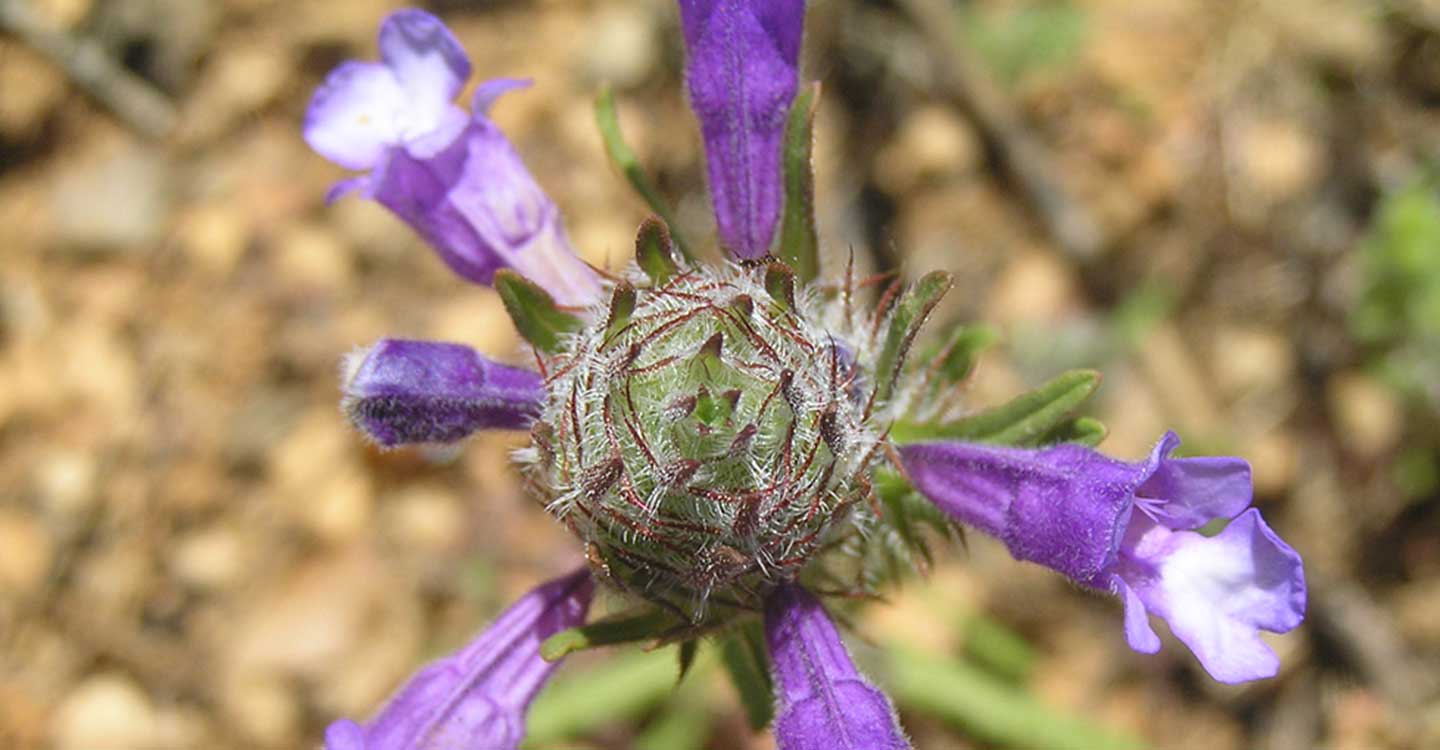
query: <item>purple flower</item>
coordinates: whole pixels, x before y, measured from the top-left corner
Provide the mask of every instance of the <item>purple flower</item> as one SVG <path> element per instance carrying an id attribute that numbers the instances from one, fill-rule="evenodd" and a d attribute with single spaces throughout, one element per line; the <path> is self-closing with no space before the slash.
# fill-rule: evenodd
<path id="1" fill-rule="evenodd" d="M 587 569 L 583 569 L 538 587 L 520 599 L 465 648 L 420 670 L 399 690 L 375 718 L 363 725 L 344 718 L 331 724 L 325 734 L 325 750 L 450 750 L 455 748 L 516 749 L 523 737 L 527 707 L 558 664 L 545 661 L 539 654 L 540 645 L 548 636 L 583 623 L 595 587 Z"/>
<path id="2" fill-rule="evenodd" d="M 477 86 L 470 114 L 453 103 L 470 74 L 469 59 L 441 20 L 420 10 L 400 10 L 385 18 L 379 33 L 380 62 L 347 61 L 333 70 L 312 98 L 304 123 L 304 137 L 317 152 L 341 166 L 371 173 L 336 184 L 330 199 L 355 190 L 387 207 L 425 238 L 456 273 L 476 283 L 489 285 L 496 270 L 509 267 L 543 286 L 562 304 L 581 305 L 595 301 L 600 291 L 598 275 L 577 257 L 562 227 L 558 209 L 537 184 L 506 137 L 486 115 L 491 104 L 504 92 L 528 85 L 528 81 L 494 79 Z"/>
<path id="3" fill-rule="evenodd" d="M 363 433 L 385 447 L 422 442 L 453 442 L 481 429 L 525 429 L 540 412 L 545 396 L 543 379 L 536 373 L 495 363 L 467 346 L 449 343 L 391 339 L 383 339 L 371 347 L 351 355 L 346 361 L 342 405 L 344 412 Z"/>
<path id="4" fill-rule="evenodd" d="M 689 54 L 688 81 L 692 106 L 700 121 L 708 161 L 711 192 L 720 240 L 725 248 L 742 259 L 756 259 L 768 254 L 783 200 L 781 148 L 788 113 L 798 87 L 797 69 L 805 9 L 804 0 L 679 0 L 682 23 Z"/>
<path id="5" fill-rule="evenodd" d="M 797 584 L 782 584 L 771 593 L 765 603 L 765 630 L 779 706 L 774 728 L 779 750 L 899 750 L 911 747 L 900 728 L 889 700 L 856 669 L 836 629 L 819 601 Z"/>
<path id="6" fill-rule="evenodd" d="M 918 443 L 899 447 L 905 468 L 917 488 L 948 514 L 1002 540 L 1016 558 L 1044 564 L 1083 584 L 1115 593 L 1124 603 L 1126 636 L 1132 649 L 1149 654 L 1158 650 L 1161 643 L 1147 620 L 1150 613 L 1162 617 L 1216 680 L 1232 683 L 1275 676 L 1279 661 L 1257 631 L 1287 632 L 1300 624 L 1305 608 L 1305 582 L 1300 556 L 1268 527 L 1251 504 L 1252 492 L 1248 463 L 1231 457 L 1169 458 L 1180 439 L 1167 432 L 1146 461 L 1126 463 L 1069 443 L 1037 450 L 951 442 Z M 1233 519 L 1218 535 L 1208 537 L 1194 530 L 1216 519 Z"/>

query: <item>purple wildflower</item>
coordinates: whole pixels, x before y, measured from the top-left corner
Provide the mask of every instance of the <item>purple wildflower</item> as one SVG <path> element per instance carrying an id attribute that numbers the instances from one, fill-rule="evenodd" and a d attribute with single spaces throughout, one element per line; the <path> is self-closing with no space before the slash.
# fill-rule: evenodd
<path id="1" fill-rule="evenodd" d="M 721 244 L 741 259 L 756 259 L 768 254 L 782 205 L 781 146 L 788 113 L 798 87 L 798 58 L 801 45 L 805 5 L 803 0 L 680 0 L 681 19 L 689 54 L 688 83 L 693 108 L 699 118 L 709 167 L 710 188 Z"/>
<path id="2" fill-rule="evenodd" d="M 452 343 L 383 339 L 371 347 L 356 353 L 346 360 L 342 407 L 345 413 L 362 432 L 384 447 L 423 442 L 454 442 L 482 429 L 524 429 L 538 416 L 545 396 L 542 379 L 536 373 L 495 363 L 467 346 Z"/>
<path id="3" fill-rule="evenodd" d="M 889 699 L 856 669 L 836 629 L 820 602 L 797 584 L 780 584 L 767 599 L 765 609 L 766 640 L 770 651 L 779 707 L 774 728 L 780 750 L 901 750 L 911 747 L 899 726 Z"/>
<path id="4" fill-rule="evenodd" d="M 379 714 L 364 726 L 346 718 L 332 723 L 325 734 L 325 750 L 449 750 L 453 748 L 485 748 L 489 750 L 514 750 L 523 738 L 527 707 L 558 665 L 540 657 L 540 645 L 548 636 L 583 623 L 594 590 L 590 571 L 583 569 L 538 587 L 520 599 L 465 648 L 419 671 L 393 696 Z"/>
<path id="5" fill-rule="evenodd" d="M 1170 458 L 1180 439 L 1167 432 L 1144 462 L 1122 462 L 1082 447 L 1068 444 L 1035 450 L 954 442 L 917 443 L 898 447 L 906 470 L 919 490 L 950 515 L 1002 540 L 1016 558 L 1046 565 L 1087 586 L 1110 591 L 1124 602 L 1127 640 L 1136 651 L 1154 654 L 1161 645 L 1146 615 L 1161 616 L 1216 680 L 1233 683 L 1275 676 L 1279 660 L 1258 635 L 1259 630 L 1284 633 L 1300 625 L 1305 607 L 1305 582 L 1300 556 L 1268 527 L 1252 504 L 1249 464 L 1231 457 Z M 1218 518 L 1231 521 L 1219 534 L 1209 538 L 1194 530 Z"/>
<path id="6" fill-rule="evenodd" d="M 304 137 L 315 150 L 340 166 L 371 173 L 336 184 L 331 200 L 354 190 L 384 205 L 424 237 L 456 273 L 473 282 L 490 285 L 496 270 L 510 267 L 544 287 L 559 303 L 576 305 L 591 303 L 601 291 L 597 274 L 577 257 L 564 231 L 558 209 L 537 184 L 506 137 L 487 116 L 488 108 L 501 93 L 528 85 L 524 80 L 496 79 L 478 85 L 470 114 L 453 103 L 470 73 L 470 62 L 454 37 L 438 18 L 419 10 L 401 10 L 384 19 L 379 34 L 380 62 L 347 61 L 334 69 L 314 95 L 305 118 Z"/>

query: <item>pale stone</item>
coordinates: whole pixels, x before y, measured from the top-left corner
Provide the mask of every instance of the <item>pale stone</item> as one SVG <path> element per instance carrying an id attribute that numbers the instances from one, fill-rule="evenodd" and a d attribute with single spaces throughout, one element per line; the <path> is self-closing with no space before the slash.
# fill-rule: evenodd
<path id="1" fill-rule="evenodd" d="M 74 520 L 93 507 L 96 497 L 97 466 L 94 458 L 83 452 L 62 450 L 54 453 L 41 460 L 36 469 L 36 482 L 41 502 L 47 511 L 56 516 Z"/>
<path id="2" fill-rule="evenodd" d="M 169 163 L 159 152 L 142 147 L 131 146 L 101 150 L 93 149 L 65 162 L 57 169 L 51 197 L 53 237 L 58 248 L 92 251 L 148 251 L 158 244 L 164 230 L 173 198 Z"/>
<path id="3" fill-rule="evenodd" d="M 104 674 L 89 678 L 75 688 L 60 705 L 52 718 L 52 741 L 59 750 L 132 750 L 155 747 L 159 738 L 154 706 L 143 691 L 128 678 L 117 674 Z"/>
<path id="4" fill-rule="evenodd" d="M 517 336 L 499 295 L 478 293 L 468 289 L 462 293 L 443 300 L 433 307 L 433 317 L 425 336 L 436 340 L 457 342 L 472 346 L 488 356 L 498 359 L 514 361 L 510 355 L 517 351 Z"/>
<path id="5" fill-rule="evenodd" d="M 213 527 L 191 532 L 171 544 L 170 566 L 174 573 L 181 581 L 198 588 L 219 589 L 233 585 L 242 577 L 247 567 L 245 540 L 239 531 L 222 523 Z"/>
<path id="6" fill-rule="evenodd" d="M 1255 493 L 1260 496 L 1278 497 L 1289 491 L 1294 482 L 1299 463 L 1299 448 L 1293 435 L 1289 431 L 1273 430 L 1254 437 L 1242 444 L 1239 455 L 1251 463 Z"/>
<path id="7" fill-rule="evenodd" d="M 4 64 L 0 66 L 0 91 L 6 92 L 0 98 L 0 133 L 19 139 L 34 137 L 40 133 L 50 112 L 63 101 L 67 90 L 65 79 L 58 69 L 29 48 L 16 44 L 7 44 L 4 51 Z"/>
<path id="8" fill-rule="evenodd" d="M 1012 324 L 1020 322 L 1054 322 L 1076 308 L 1078 283 L 1072 270 L 1053 254 L 1035 251 L 1020 254 L 1010 262 L 991 289 L 986 308 L 986 319 L 998 324 Z"/>
<path id="9" fill-rule="evenodd" d="M 273 250 L 278 276 L 284 281 L 304 288 L 334 293 L 348 286 L 352 270 L 349 251 L 330 227 L 313 223 L 298 223 L 286 227 L 276 239 Z"/>
<path id="10" fill-rule="evenodd" d="M 1343 448 L 1367 458 L 1376 458 L 1395 447 L 1401 435 L 1405 417 L 1403 408 L 1393 392 L 1384 385 L 1370 376 L 1356 372 L 1346 372 L 1333 376 L 1326 385 L 1327 399 L 1336 423 L 1336 432 Z"/>
<path id="11" fill-rule="evenodd" d="M 294 690 L 283 680 L 272 675 L 255 674 L 227 681 L 222 690 L 221 707 L 233 726 L 249 741 L 263 747 L 287 747 L 294 746 L 302 718 L 299 702 Z"/>
<path id="12" fill-rule="evenodd" d="M 47 580 L 54 556 L 54 543 L 41 521 L 18 509 L 0 509 L 0 593 L 36 594 Z"/>
<path id="13" fill-rule="evenodd" d="M 1271 118 L 1243 124 L 1236 128 L 1232 144 L 1232 162 L 1246 186 L 1268 202 L 1278 202 L 1292 198 L 1313 187 L 1323 175 L 1325 153 L 1322 144 L 1316 136 L 1290 119 Z"/>
<path id="14" fill-rule="evenodd" d="M 417 486 L 408 488 L 385 503 L 382 526 L 399 547 L 436 555 L 454 551 L 465 537 L 467 530 L 467 519 L 454 495 L 443 488 L 432 486 Z"/>
<path id="15" fill-rule="evenodd" d="M 932 105 L 907 114 L 894 140 L 883 148 L 876 161 L 876 179 L 883 188 L 894 194 L 907 192 L 926 180 L 967 173 L 977 167 L 983 154 L 982 144 L 971 126 L 951 108 Z"/>
<path id="16" fill-rule="evenodd" d="M 197 206 L 184 215 L 177 230 L 177 240 L 180 247 L 186 254 L 202 271 L 218 276 L 224 276 L 233 270 L 243 255 L 249 241 L 249 227 L 244 215 L 221 202 Z"/>
<path id="17" fill-rule="evenodd" d="M 1240 396 L 1253 391 L 1278 388 L 1289 381 L 1294 371 L 1294 353 L 1290 341 L 1270 328 L 1254 326 L 1224 325 L 1217 328 L 1211 341 L 1210 361 L 1217 383 L 1226 394 L 1232 397 Z"/>
<path id="18" fill-rule="evenodd" d="M 651 10 L 643 5 L 635 4 L 609 5 L 595 14 L 588 23 L 589 37 L 576 48 L 583 50 L 584 66 L 591 79 L 623 89 L 642 82 L 656 66 L 658 49 Z"/>

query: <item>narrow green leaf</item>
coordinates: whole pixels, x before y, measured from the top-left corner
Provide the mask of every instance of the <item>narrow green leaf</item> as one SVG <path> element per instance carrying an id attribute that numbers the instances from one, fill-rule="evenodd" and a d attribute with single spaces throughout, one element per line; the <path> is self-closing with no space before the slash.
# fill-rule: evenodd
<path id="1" fill-rule="evenodd" d="M 590 670 L 563 673 L 549 683 L 533 703 L 527 719 L 526 748 L 546 748 L 561 740 L 621 722 L 633 722 L 666 699 L 675 689 L 676 667 L 674 655 L 664 649 L 650 652 L 626 653 Z"/>
<path id="2" fill-rule="evenodd" d="M 965 655 L 992 674 L 1006 681 L 1017 685 L 1026 681 L 1036 661 L 1036 652 L 1024 638 L 1001 622 L 982 615 L 973 615 L 966 618 L 962 626 Z"/>
<path id="3" fill-rule="evenodd" d="M 768 655 L 761 623 L 757 618 L 730 632 L 721 642 L 721 661 L 736 688 L 750 726 L 757 731 L 767 726 L 773 717 L 773 697 Z"/>
<path id="4" fill-rule="evenodd" d="M 949 337 L 930 347 L 918 356 L 918 366 L 930 368 L 932 374 L 927 390 L 932 397 L 953 386 L 966 380 L 973 371 L 979 355 L 1001 339 L 998 331 L 988 324 L 956 326 L 950 333 Z"/>
<path id="5" fill-rule="evenodd" d="M 1138 741 L 1075 717 L 1063 714 L 1043 704 L 1021 690 L 973 666 L 930 653 L 923 653 L 906 644 L 891 644 L 888 686 L 891 694 L 902 708 L 938 718 L 954 725 L 978 740 L 1016 748 L 1044 748 L 1048 750 L 1116 750 L 1142 747 Z"/>
<path id="6" fill-rule="evenodd" d="M 934 439 L 949 439 L 1017 445 L 1024 444 L 1041 436 L 1061 422 L 1099 386 L 1100 374 L 1092 370 L 1073 370 L 1062 374 L 1047 383 L 1004 404 L 976 415 L 945 423 L 896 422 L 891 428 L 891 438 L 900 443 Z"/>
<path id="7" fill-rule="evenodd" d="M 678 624 L 674 616 L 659 610 L 650 610 L 636 614 L 625 614 L 561 631 L 549 637 L 542 643 L 540 651 L 542 658 L 548 661 L 556 661 L 573 652 L 602 646 L 658 639 L 665 635 Z"/>
<path id="8" fill-rule="evenodd" d="M 703 747 L 709 730 L 710 718 L 702 704 L 690 704 L 670 705 L 662 709 L 649 725 L 635 738 L 631 746 L 636 750 L 680 750 Z"/>
<path id="9" fill-rule="evenodd" d="M 550 295 L 542 288 L 509 269 L 502 269 L 495 274 L 493 283 L 518 331 L 525 339 L 539 350 L 551 353 L 559 350 L 562 335 L 580 330 L 582 323 L 580 319 L 561 310 Z"/>
<path id="10" fill-rule="evenodd" d="M 794 270 L 803 283 L 817 278 L 819 271 L 818 235 L 814 212 L 813 126 L 820 90 L 819 82 L 803 89 L 796 97 L 792 105 L 784 137 L 783 156 L 783 173 L 785 189 L 785 201 L 778 241 L 777 256 Z"/>
<path id="11" fill-rule="evenodd" d="M 640 165 L 637 157 L 624 138 L 617 116 L 613 92 L 607 85 L 598 92 L 594 107 L 597 124 L 610 160 L 653 211 L 669 225 L 681 253 L 688 259 L 695 260 L 687 245 L 676 229 L 675 214 L 668 202 L 660 195 Z"/>
<path id="12" fill-rule="evenodd" d="M 888 400 L 899 377 L 910 347 L 929 314 L 952 286 L 952 275 L 942 271 L 936 271 L 925 275 L 906 291 L 891 313 L 886 338 L 876 363 L 876 396 L 879 401 Z"/>
<path id="13" fill-rule="evenodd" d="M 672 237 L 669 229 L 663 219 L 652 216 L 644 220 L 638 230 L 636 244 L 636 260 L 641 269 L 651 280 L 654 286 L 662 285 L 679 272 L 679 266 L 674 257 Z"/>
<path id="14" fill-rule="evenodd" d="M 1066 419 L 1037 439 L 1031 442 L 1036 445 L 1047 445 L 1061 443 L 1075 443 L 1091 447 L 1098 445 L 1106 436 L 1108 431 L 1105 425 L 1096 418 L 1082 416 Z"/>

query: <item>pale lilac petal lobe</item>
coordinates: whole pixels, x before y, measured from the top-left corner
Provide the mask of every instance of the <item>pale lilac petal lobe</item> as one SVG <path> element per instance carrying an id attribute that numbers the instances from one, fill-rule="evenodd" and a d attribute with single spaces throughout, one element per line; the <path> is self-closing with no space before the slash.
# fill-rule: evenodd
<path id="1" fill-rule="evenodd" d="M 1187 645 L 1214 679 L 1233 683 L 1275 676 L 1279 660 L 1259 636 L 1260 630 L 1282 633 L 1294 629 L 1303 619 L 1305 596 L 1303 569 L 1299 556 L 1266 525 L 1255 508 L 1238 515 L 1220 534 L 1210 538 L 1192 531 L 1172 531 L 1156 525 L 1148 529 L 1130 554 L 1134 561 L 1121 568 L 1120 575 L 1129 577 L 1136 568 L 1145 571 L 1143 582 L 1133 584 L 1148 611 L 1166 620 L 1175 636 Z"/>
<path id="2" fill-rule="evenodd" d="M 449 750 L 453 748 L 486 748 L 513 750 L 523 738 L 525 713 L 536 694 L 558 664 L 545 661 L 539 651 L 541 642 L 557 632 L 583 623 L 595 587 L 587 569 L 583 569 L 539 587 L 520 599 L 464 649 L 421 670 L 392 697 L 380 714 L 364 727 L 364 750 Z M 326 750 L 348 750 L 352 748 L 327 746 Z"/>
<path id="3" fill-rule="evenodd" d="M 689 54 L 687 78 L 692 107 L 699 119 L 707 157 L 711 193 L 721 244 L 739 259 L 756 259 L 768 254 L 783 199 L 780 159 L 785 122 L 798 87 L 798 59 L 804 14 L 804 0 L 680 0 L 680 11 Z"/>
<path id="4" fill-rule="evenodd" d="M 1124 624 L 1127 641 L 1131 648 L 1137 652 L 1150 654 L 1157 653 L 1161 646 L 1161 641 L 1149 622 L 1149 615 L 1137 591 L 1120 581 L 1117 585 L 1124 607 Z"/>
<path id="5" fill-rule="evenodd" d="M 484 81 L 477 86 L 472 96 L 471 110 L 477 116 L 488 116 L 490 109 L 501 96 L 512 91 L 528 88 L 533 84 L 533 80 L 526 78 L 495 78 Z"/>
<path id="6" fill-rule="evenodd" d="M 1179 444 L 1179 438 L 1172 432 L 1166 434 L 1156 446 L 1149 463 L 1153 472 L 1137 490 L 1138 496 L 1163 502 L 1151 506 L 1151 513 L 1172 529 L 1197 529 L 1212 520 L 1233 518 L 1252 503 L 1253 487 L 1249 463 L 1237 457 L 1213 457 L 1171 458 L 1167 455 Z"/>
<path id="7" fill-rule="evenodd" d="M 324 737 L 324 750 L 366 750 L 364 729 L 351 719 L 341 719 L 331 723 L 327 728 Z"/>
<path id="8" fill-rule="evenodd" d="M 386 339 L 351 357 L 347 364 L 343 405 L 346 414 L 368 436 L 385 447 L 422 442 L 454 442 L 480 429 L 523 429 L 538 415 L 545 397 L 543 383 L 539 374 L 489 361 L 469 347 L 451 343 Z"/>
<path id="9" fill-rule="evenodd" d="M 378 45 L 382 60 L 408 94 L 415 109 L 413 115 L 417 123 L 433 123 L 442 109 L 456 98 L 470 75 L 470 63 L 461 45 L 440 19 L 426 12 L 414 9 L 403 9 L 390 14 L 382 23 L 379 34 Z"/>
<path id="10" fill-rule="evenodd" d="M 898 750 L 911 747 L 899 726 L 888 698 L 865 678 L 853 664 L 837 630 L 819 601 L 796 584 L 783 584 L 770 595 L 765 605 L 765 631 L 770 652 L 778 706 L 774 727 L 779 750 Z"/>
<path id="11" fill-rule="evenodd" d="M 342 167 L 359 170 L 372 168 L 379 164 L 387 148 L 403 136 L 403 127 L 393 114 L 406 106 L 406 95 L 388 69 L 376 63 L 348 61 L 335 68 L 313 95 L 304 119 L 303 134 L 306 141 L 317 153 Z"/>

